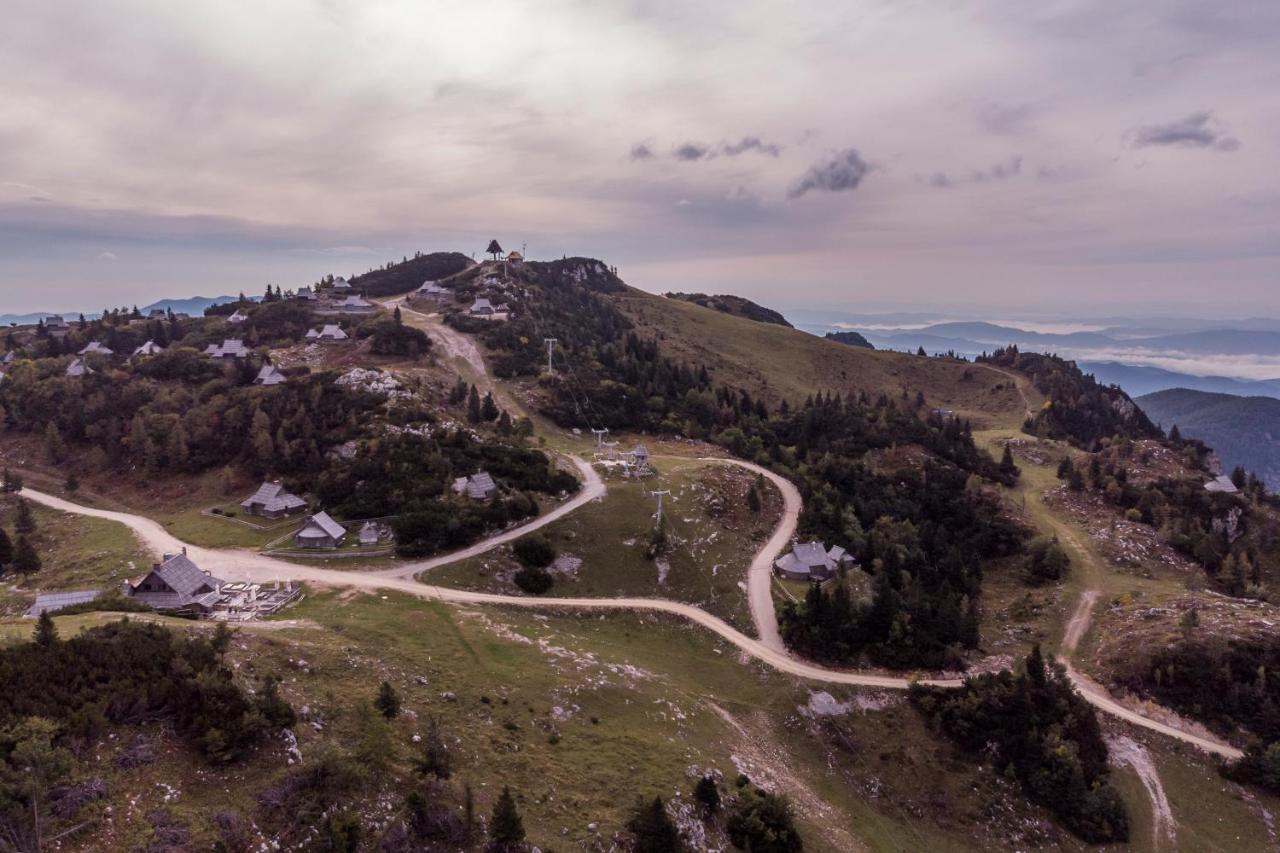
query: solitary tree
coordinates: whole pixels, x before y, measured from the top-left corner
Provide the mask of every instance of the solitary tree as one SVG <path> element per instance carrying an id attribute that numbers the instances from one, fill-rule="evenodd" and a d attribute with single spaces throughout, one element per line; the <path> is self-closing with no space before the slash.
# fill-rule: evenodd
<path id="1" fill-rule="evenodd" d="M 12 541 L 6 532 L 0 527 L 0 576 L 3 576 L 6 568 L 12 562 L 14 555 L 14 547 Z"/>
<path id="2" fill-rule="evenodd" d="M 375 706 L 385 719 L 393 719 L 399 714 L 401 707 L 401 701 L 397 693 L 388 681 L 383 681 L 380 686 L 378 694 L 374 702 Z"/>
<path id="3" fill-rule="evenodd" d="M 448 779 L 451 774 L 451 756 L 442 736 L 436 719 L 432 717 L 429 721 L 422 754 L 415 768 L 418 773 L 425 776 L 432 775 L 440 779 Z"/>
<path id="4" fill-rule="evenodd" d="M 36 644 L 42 647 L 48 647 L 53 645 L 57 641 L 58 637 L 57 631 L 50 614 L 48 610 L 43 610 L 39 617 L 33 639 Z"/>
<path id="5" fill-rule="evenodd" d="M 503 791 L 495 804 L 490 821 L 489 834 L 494 847 L 499 850 L 516 849 L 526 839 L 522 820 L 509 787 L 504 785 Z"/>
<path id="6" fill-rule="evenodd" d="M 16 545 L 14 559 L 14 568 L 19 574 L 29 575 L 39 571 L 41 567 L 41 562 L 37 553 L 25 535 L 19 535 Z"/>
<path id="7" fill-rule="evenodd" d="M 761 499 L 758 491 L 754 485 L 749 489 L 747 496 L 747 506 L 751 512 L 756 513 L 761 512 Z"/>
<path id="8" fill-rule="evenodd" d="M 17 505 L 15 524 L 15 530 L 20 534 L 30 534 L 35 532 L 36 528 L 36 524 L 35 519 L 29 504 L 26 500 L 19 498 Z"/>
<path id="9" fill-rule="evenodd" d="M 684 849 L 677 827 L 666 812 L 663 801 L 660 797 L 655 797 L 650 801 L 638 801 L 627 824 L 627 829 L 635 838 L 633 849 L 637 853 L 675 853 Z"/>
<path id="10" fill-rule="evenodd" d="M 494 260 L 497 260 L 503 251 L 500 245 L 496 239 L 492 239 L 489 244 L 486 253 L 492 255 Z"/>
<path id="11" fill-rule="evenodd" d="M 469 392 L 467 416 L 470 423 L 479 423 L 482 418 L 482 412 L 480 400 L 476 387 L 472 385 Z"/>
<path id="12" fill-rule="evenodd" d="M 695 787 L 694 794 L 696 800 L 701 804 L 708 815 L 713 814 L 719 810 L 721 803 L 719 789 L 713 776 L 707 775 L 701 778 Z"/>

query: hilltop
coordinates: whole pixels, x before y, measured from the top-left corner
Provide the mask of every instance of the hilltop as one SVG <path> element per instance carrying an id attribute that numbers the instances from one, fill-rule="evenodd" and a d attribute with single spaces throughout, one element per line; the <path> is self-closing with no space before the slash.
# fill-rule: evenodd
<path id="1" fill-rule="evenodd" d="M 1167 430 L 1176 425 L 1184 436 L 1202 440 L 1218 453 L 1227 469 L 1241 466 L 1260 477 L 1271 489 L 1280 488 L 1280 399 L 1256 396 L 1250 397 L 1185 389 L 1172 389 L 1138 397 L 1137 402 L 1149 416 Z"/>
<path id="2" fill-rule="evenodd" d="M 760 322 L 792 327 L 791 323 L 779 312 L 765 307 L 743 297 L 722 294 L 713 296 L 701 293 L 673 293 L 666 293 L 666 298 L 683 300 L 732 315 Z"/>

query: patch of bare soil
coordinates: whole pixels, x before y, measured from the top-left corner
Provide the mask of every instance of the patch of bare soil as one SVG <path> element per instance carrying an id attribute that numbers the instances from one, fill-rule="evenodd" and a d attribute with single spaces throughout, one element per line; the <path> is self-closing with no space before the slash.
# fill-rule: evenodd
<path id="1" fill-rule="evenodd" d="M 1113 767 L 1129 767 L 1135 772 L 1147 793 L 1152 805 L 1154 843 L 1157 849 L 1164 849 L 1167 842 L 1168 849 L 1177 849 L 1177 825 L 1156 767 L 1147 749 L 1140 743 L 1125 735 L 1117 735 L 1107 739 L 1109 761 Z"/>
<path id="2" fill-rule="evenodd" d="M 766 717 L 762 713 L 739 719 L 709 700 L 708 706 L 741 736 L 731 757 L 737 771 L 747 776 L 766 790 L 787 795 L 796 810 L 822 831 L 828 844 L 841 851 L 859 851 L 869 849 L 842 825 L 845 819 L 841 811 L 825 800 L 807 781 L 792 762 L 792 751 L 775 737 Z"/>
<path id="3" fill-rule="evenodd" d="M 1161 539 L 1157 531 L 1148 525 L 1127 520 L 1094 492 L 1073 492 L 1064 485 L 1044 493 L 1044 501 L 1049 507 L 1062 511 L 1085 528 L 1098 551 L 1113 568 L 1147 578 L 1172 575 L 1186 579 L 1197 570 L 1196 566 Z"/>
<path id="4" fill-rule="evenodd" d="M 1061 446 L 1057 443 L 1030 437 L 1011 438 L 1007 443 L 1016 461 L 1026 462 L 1039 466 L 1056 465 L 1062 454 Z"/>

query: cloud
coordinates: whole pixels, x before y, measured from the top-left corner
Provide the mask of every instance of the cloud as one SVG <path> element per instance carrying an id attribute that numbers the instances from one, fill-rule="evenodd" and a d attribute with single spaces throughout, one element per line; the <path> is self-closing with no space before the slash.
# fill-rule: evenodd
<path id="1" fill-rule="evenodd" d="M 674 159 L 684 162 L 693 162 L 713 159 L 719 156 L 736 157 L 749 152 L 754 152 L 777 158 L 782 153 L 782 147 L 778 144 L 764 141 L 759 136 L 747 135 L 735 142 L 723 141 L 715 145 L 701 142 L 687 141 L 672 150 L 671 155 Z M 648 142 L 636 144 L 631 150 L 630 159 L 635 160 L 650 159 L 656 155 Z"/>
<path id="2" fill-rule="evenodd" d="M 976 170 L 971 174 L 974 181 L 982 183 L 1007 179 L 1019 175 L 1021 171 L 1023 159 L 1021 155 L 1014 155 L 1007 160 L 996 164 L 985 170 Z"/>
<path id="3" fill-rule="evenodd" d="M 1022 130 L 1032 113 L 1032 108 L 1026 104 L 1008 105 L 1010 104 L 989 103 L 978 108 L 977 118 L 981 126 L 990 133 L 1002 135 L 1012 134 Z"/>
<path id="4" fill-rule="evenodd" d="M 103 251 L 94 256 L 98 260 L 114 261 L 118 259 L 118 257 L 114 252 L 108 251 Z"/>
<path id="5" fill-rule="evenodd" d="M 779 157 L 782 148 L 776 144 L 763 142 L 758 136 L 746 136 L 736 143 L 723 143 L 720 150 L 723 155 L 733 157 L 750 151 L 754 151 L 774 157 Z"/>
<path id="6" fill-rule="evenodd" d="M 1228 135 L 1218 127 L 1209 111 L 1199 111 L 1179 120 L 1168 123 L 1142 126 L 1130 132 L 1131 145 L 1135 148 L 1158 146 L 1209 148 L 1224 151 L 1236 151 L 1240 146 L 1239 140 Z"/>
<path id="7" fill-rule="evenodd" d="M 677 159 L 686 162 L 691 162 L 710 158 L 713 154 L 709 146 L 698 143 L 690 142 L 686 142 L 673 150 L 672 154 Z"/>
<path id="8" fill-rule="evenodd" d="M 788 197 L 794 199 L 799 198 L 811 191 L 841 192 L 855 190 L 872 168 L 862 157 L 856 149 L 848 148 L 830 154 L 827 158 L 811 166 L 792 187 L 788 193 Z"/>
<path id="9" fill-rule="evenodd" d="M 1014 155 L 985 169 L 973 169 L 967 178 L 953 176 L 941 171 L 935 172 L 925 177 L 917 177 L 916 180 L 924 183 L 933 188 L 945 189 L 966 183 L 985 183 L 1009 179 L 1021 175 L 1023 159 L 1022 155 Z"/>

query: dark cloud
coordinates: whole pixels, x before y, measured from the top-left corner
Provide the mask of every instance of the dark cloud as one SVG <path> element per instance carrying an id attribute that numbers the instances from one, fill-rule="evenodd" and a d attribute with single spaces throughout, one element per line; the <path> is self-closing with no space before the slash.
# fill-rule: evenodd
<path id="1" fill-rule="evenodd" d="M 672 153 L 676 159 L 687 162 L 691 162 L 704 159 L 708 159 L 714 155 L 710 147 L 699 143 L 687 142 L 674 149 Z"/>
<path id="2" fill-rule="evenodd" d="M 792 187 L 788 193 L 788 197 L 793 199 L 801 197 L 811 191 L 841 192 L 854 190 L 858 187 L 871 168 L 856 149 L 849 148 L 832 153 L 825 159 L 811 166 Z"/>
<path id="3" fill-rule="evenodd" d="M 1148 125 L 1137 128 L 1130 135 L 1132 146 L 1136 148 L 1149 147 L 1177 147 L 1210 148 L 1225 151 L 1234 151 L 1240 147 L 1239 140 L 1224 133 L 1208 111 L 1199 111 L 1179 120 L 1163 124 Z"/>
<path id="4" fill-rule="evenodd" d="M 647 142 L 641 142 L 633 146 L 630 152 L 630 159 L 635 160 L 645 160 L 652 159 L 655 155 L 652 149 Z"/>
<path id="5" fill-rule="evenodd" d="M 753 151 L 775 157 L 779 157 L 782 148 L 776 144 L 763 142 L 758 136 L 746 136 L 736 143 L 723 143 L 720 150 L 722 154 L 732 157 L 748 152 Z"/>
<path id="6" fill-rule="evenodd" d="M 951 178 L 943 172 L 937 172 L 927 177 L 926 182 L 931 186 L 937 188 L 948 188 L 953 185 Z"/>

